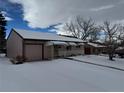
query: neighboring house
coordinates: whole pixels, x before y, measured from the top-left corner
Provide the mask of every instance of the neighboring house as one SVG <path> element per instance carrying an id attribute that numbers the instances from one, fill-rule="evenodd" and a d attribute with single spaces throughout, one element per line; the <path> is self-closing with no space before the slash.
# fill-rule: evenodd
<path id="1" fill-rule="evenodd" d="M 117 54 L 122 58 L 124 58 L 124 47 L 120 47 L 116 49 L 115 54 Z"/>
<path id="2" fill-rule="evenodd" d="M 97 43 L 85 42 L 84 49 L 84 54 L 99 54 L 107 52 L 106 51 L 106 47 L 103 45 Z"/>
<path id="3" fill-rule="evenodd" d="M 82 40 L 74 38 L 65 37 L 50 33 L 37 32 L 31 31 L 22 30 L 16 29 L 12 29 L 12 30 L 9 36 L 8 35 L 7 44 L 7 56 L 10 58 L 15 58 L 19 56 L 25 58 L 25 61 L 36 61 L 41 60 L 52 59 L 60 57 L 65 57 L 75 55 L 79 55 L 84 54 L 84 45 Z"/>

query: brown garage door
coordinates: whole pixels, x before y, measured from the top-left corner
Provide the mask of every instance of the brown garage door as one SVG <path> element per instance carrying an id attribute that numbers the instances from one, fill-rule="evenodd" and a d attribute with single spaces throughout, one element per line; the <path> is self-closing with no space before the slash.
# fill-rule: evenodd
<path id="1" fill-rule="evenodd" d="M 29 61 L 35 61 L 42 60 L 42 45 L 25 45 L 25 56 L 28 62 Z"/>

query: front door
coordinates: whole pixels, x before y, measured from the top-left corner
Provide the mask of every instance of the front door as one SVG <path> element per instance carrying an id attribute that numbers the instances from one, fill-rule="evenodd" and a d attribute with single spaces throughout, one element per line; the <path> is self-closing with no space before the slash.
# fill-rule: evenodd
<path id="1" fill-rule="evenodd" d="M 85 54 L 89 55 L 90 53 L 91 55 L 91 48 L 89 47 L 85 47 Z"/>

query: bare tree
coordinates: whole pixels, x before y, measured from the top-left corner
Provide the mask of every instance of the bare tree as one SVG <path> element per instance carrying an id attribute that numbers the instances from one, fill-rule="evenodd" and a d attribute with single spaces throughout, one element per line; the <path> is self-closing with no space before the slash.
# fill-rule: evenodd
<path id="1" fill-rule="evenodd" d="M 94 27 L 94 29 L 90 35 L 89 34 L 89 38 L 90 42 L 95 42 L 99 40 L 100 40 L 100 35 L 101 37 L 100 30 L 102 30 L 98 27 Z"/>
<path id="2" fill-rule="evenodd" d="M 79 16 L 77 16 L 74 20 L 74 21 L 69 22 L 65 24 L 64 29 L 66 31 L 72 34 L 72 36 L 73 36 L 80 39 L 85 40 L 87 40 L 88 39 L 90 35 L 95 35 L 93 34 L 95 30 L 96 32 L 97 30 L 95 23 L 91 18 L 87 20 L 86 20 Z M 95 34 L 96 36 L 96 33 Z"/>
<path id="3" fill-rule="evenodd" d="M 109 60 L 113 60 L 114 55 L 115 51 L 118 47 L 118 43 L 119 33 L 118 35 L 119 25 L 117 24 L 113 24 L 108 21 L 105 21 L 103 25 L 102 27 L 101 25 L 101 29 L 105 32 L 105 44 L 106 44 L 109 56 Z"/>
<path id="4" fill-rule="evenodd" d="M 124 26 L 120 25 L 119 32 L 118 31 L 119 39 L 120 42 L 118 42 L 122 44 L 120 45 L 124 47 Z"/>

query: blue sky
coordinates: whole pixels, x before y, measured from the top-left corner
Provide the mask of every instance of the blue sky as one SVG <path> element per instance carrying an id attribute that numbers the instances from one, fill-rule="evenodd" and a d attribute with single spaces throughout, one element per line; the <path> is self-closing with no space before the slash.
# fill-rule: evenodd
<path id="1" fill-rule="evenodd" d="M 124 14 L 123 10 L 124 8 L 124 0 L 0 0 L 0 9 L 7 13 L 6 14 L 5 16 L 9 19 L 7 27 L 7 34 L 10 32 L 11 28 L 26 29 L 45 32 L 50 32 L 60 34 L 64 34 L 64 32 L 62 29 L 62 25 L 75 16 L 79 15 L 85 18 L 89 18 L 90 17 L 94 19 L 97 24 L 98 22 L 98 24 L 106 20 L 108 20 L 114 22 L 119 22 L 124 23 Z"/>
<path id="2" fill-rule="evenodd" d="M 24 29 L 29 30 L 33 30 L 37 31 L 48 32 L 52 29 L 56 29 L 53 27 L 56 25 L 50 25 L 49 27 L 45 28 L 33 28 L 29 27 L 27 23 L 29 23 L 27 21 L 23 20 L 23 15 L 22 6 L 19 4 L 15 4 L 11 3 L 7 0 L 0 0 L 0 5 L 1 3 L 0 8 L 1 10 L 6 12 L 7 14 L 4 15 L 12 19 L 7 21 L 7 27 L 6 25 L 7 31 L 6 30 L 7 35 L 7 37 L 10 32 L 12 28 Z M 54 31 L 53 33 L 55 33 Z"/>

